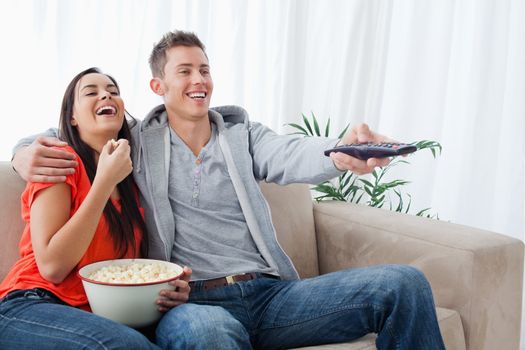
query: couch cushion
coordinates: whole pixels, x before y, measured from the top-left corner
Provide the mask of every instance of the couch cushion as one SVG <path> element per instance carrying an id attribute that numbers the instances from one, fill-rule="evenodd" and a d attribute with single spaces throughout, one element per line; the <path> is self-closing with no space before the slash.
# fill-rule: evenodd
<path id="1" fill-rule="evenodd" d="M 466 350 L 464 335 L 459 313 L 453 310 L 441 308 L 436 308 L 440 329 L 444 340 L 445 346 L 447 350 Z M 306 347 L 300 348 L 303 350 L 311 350 L 315 349 L 330 350 L 376 350 L 375 342 L 376 336 L 375 334 L 369 334 L 364 337 L 348 343 L 332 344 L 318 346 Z"/>
<path id="2" fill-rule="evenodd" d="M 292 260 L 300 276 L 305 278 L 319 275 L 317 249 L 317 243 L 315 233 L 312 198 L 307 184 L 295 184 L 284 186 L 262 182 L 260 184 L 263 193 L 270 206 L 272 218 L 279 242 L 285 251 Z"/>
<path id="3" fill-rule="evenodd" d="M 0 281 L 4 278 L 13 264 L 19 258 L 18 249 L 18 245 L 24 226 L 23 220 L 21 218 L 21 202 L 20 197 L 26 183 L 13 171 L 10 162 L 4 161 L 0 163 L 0 197 L 2 204 L 0 214 L 0 237 L 2 244 L 2 252 L 0 255 Z"/>

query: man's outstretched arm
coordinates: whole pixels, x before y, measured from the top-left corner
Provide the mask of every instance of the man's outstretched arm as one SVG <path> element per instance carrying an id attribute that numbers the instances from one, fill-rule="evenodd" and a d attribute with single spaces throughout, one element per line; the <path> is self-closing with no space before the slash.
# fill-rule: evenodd
<path id="1" fill-rule="evenodd" d="M 56 129 L 48 129 L 45 133 L 22 139 L 18 142 L 13 151 L 12 166 L 23 179 L 27 181 L 38 182 L 65 182 L 66 176 L 74 172 L 74 168 L 78 165 L 71 153 L 62 150 L 55 147 L 62 147 L 68 144 L 59 140 L 56 136 Z"/>
<path id="2" fill-rule="evenodd" d="M 253 158 L 254 173 L 257 179 L 277 183 L 282 185 L 297 182 L 315 184 L 338 176 L 343 171 L 350 171 L 358 175 L 370 173 L 377 167 L 386 166 L 389 162 L 390 158 L 371 158 L 365 161 L 340 152 L 332 152 L 329 158 L 324 155 L 324 151 L 333 147 L 337 144 L 345 144 L 375 142 L 373 143 L 392 141 L 391 139 L 383 135 L 371 131 L 367 124 L 358 124 L 349 129 L 340 140 L 322 137 L 299 137 L 295 135 L 279 135 L 263 125 L 252 122 L 250 145 Z"/>

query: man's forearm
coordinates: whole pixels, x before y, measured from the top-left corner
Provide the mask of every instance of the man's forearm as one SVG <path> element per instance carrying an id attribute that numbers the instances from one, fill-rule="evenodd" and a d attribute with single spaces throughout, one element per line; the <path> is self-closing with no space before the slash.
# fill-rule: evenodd
<path id="1" fill-rule="evenodd" d="M 35 134 L 30 136 L 25 137 L 19 140 L 14 147 L 12 151 L 12 157 L 11 162 L 20 148 L 30 145 L 36 138 L 40 136 L 53 137 L 58 137 L 58 129 L 56 128 L 49 128 L 44 132 L 39 134 Z"/>
<path id="2" fill-rule="evenodd" d="M 78 164 L 73 154 L 60 148 L 68 144 L 57 139 L 58 129 L 48 129 L 44 133 L 27 137 L 19 141 L 13 149 L 13 156 L 11 162 L 13 168 L 24 180 L 34 182 L 51 182 L 55 183 L 65 181 L 67 175 L 74 173 Z"/>

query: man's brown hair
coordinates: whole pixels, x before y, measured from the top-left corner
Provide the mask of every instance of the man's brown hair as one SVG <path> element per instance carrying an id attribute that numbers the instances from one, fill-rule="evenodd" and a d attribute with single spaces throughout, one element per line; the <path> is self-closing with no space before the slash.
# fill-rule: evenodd
<path id="1" fill-rule="evenodd" d="M 207 57 L 204 44 L 200 40 L 194 33 L 180 30 L 164 34 L 161 40 L 156 44 L 154 46 L 149 58 L 149 64 L 153 77 L 164 78 L 164 70 L 167 60 L 167 51 L 172 48 L 177 46 L 198 47 L 202 50 Z"/>

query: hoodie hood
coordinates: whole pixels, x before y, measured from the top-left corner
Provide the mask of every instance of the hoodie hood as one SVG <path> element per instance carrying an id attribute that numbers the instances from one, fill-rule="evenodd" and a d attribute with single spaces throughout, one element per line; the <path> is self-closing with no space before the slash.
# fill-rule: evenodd
<path id="1" fill-rule="evenodd" d="M 164 127 L 168 122 L 166 110 L 164 104 L 161 104 L 152 109 L 148 114 L 141 124 L 141 131 L 143 131 L 151 128 Z"/>
<path id="2" fill-rule="evenodd" d="M 222 106 L 210 108 L 208 112 L 208 116 L 217 126 L 220 132 L 225 128 L 229 128 L 235 125 L 243 124 L 247 130 L 249 127 L 249 122 L 248 113 L 242 107 L 230 105 Z M 165 127 L 168 122 L 168 117 L 164 103 L 152 109 L 148 114 L 141 124 L 141 131 L 162 127 Z"/>

